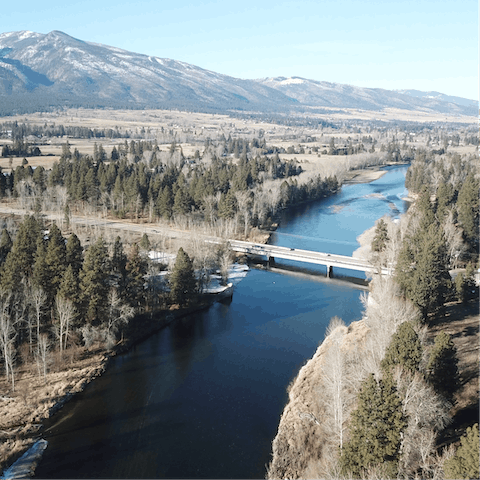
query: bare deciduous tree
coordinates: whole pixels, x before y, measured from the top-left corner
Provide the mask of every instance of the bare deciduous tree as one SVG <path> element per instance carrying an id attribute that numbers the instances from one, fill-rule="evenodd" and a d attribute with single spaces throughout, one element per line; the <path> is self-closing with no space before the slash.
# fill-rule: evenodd
<path id="1" fill-rule="evenodd" d="M 120 297 L 119 297 L 116 289 L 112 288 L 109 293 L 108 298 L 109 307 L 108 310 L 108 319 L 106 327 L 106 338 L 107 348 L 111 348 L 115 342 L 115 337 L 118 331 L 119 326 L 127 323 L 134 316 L 135 310 L 134 308 L 124 303 Z"/>
<path id="2" fill-rule="evenodd" d="M 401 468 L 407 477 L 413 475 L 421 468 L 424 478 L 431 478 L 431 471 L 436 463 L 436 442 L 437 432 L 442 431 L 451 420 L 449 413 L 450 406 L 446 400 L 435 392 L 432 386 L 428 384 L 420 373 L 412 373 L 397 366 L 394 374 L 399 394 L 403 400 L 403 410 L 409 421 L 402 440 L 402 447 Z"/>
<path id="3" fill-rule="evenodd" d="M 380 378 L 381 370 L 380 365 L 391 337 L 401 323 L 418 319 L 418 311 L 409 301 L 405 300 L 400 297 L 397 284 L 389 277 L 376 276 L 372 281 L 372 286 L 370 294 L 361 298 L 365 308 L 364 320 L 370 331 L 366 341 L 366 355 L 363 355 L 363 366 L 366 371 L 374 373 L 377 378 Z"/>
<path id="4" fill-rule="evenodd" d="M 334 322 L 330 330 L 329 339 L 332 343 L 326 355 L 325 362 L 323 366 L 323 382 L 327 399 L 325 403 L 326 407 L 329 412 L 329 417 L 332 421 L 332 429 L 337 441 L 338 445 L 343 446 L 343 437 L 347 403 L 346 378 L 346 363 L 345 354 L 341 344 L 346 328 L 339 323 L 334 316 Z M 336 323 L 337 327 L 333 328 Z"/>
<path id="5" fill-rule="evenodd" d="M 43 373 L 44 382 L 46 383 L 46 375 L 48 370 L 49 356 L 48 358 L 49 348 L 49 342 L 48 335 L 42 334 L 38 337 L 37 350 L 35 356 L 36 361 L 39 374 L 40 377 Z"/>
<path id="6" fill-rule="evenodd" d="M 448 255 L 449 255 L 449 262 L 452 267 L 456 268 L 458 260 L 465 251 L 466 247 L 463 241 L 462 229 L 457 226 L 454 221 L 454 214 L 452 208 L 446 216 L 445 221 L 443 226 Z"/>
<path id="7" fill-rule="evenodd" d="M 37 338 L 37 342 L 40 336 L 41 321 L 42 311 L 47 301 L 47 297 L 45 293 L 41 287 L 34 286 L 30 290 L 28 298 L 34 310 L 36 322 Z"/>
<path id="8" fill-rule="evenodd" d="M 232 264 L 231 256 L 231 252 L 229 246 L 230 245 L 225 245 L 225 248 L 221 251 L 219 260 L 220 262 L 220 272 L 222 279 L 222 283 L 223 285 L 227 285 L 228 281 L 228 275 L 229 269 Z"/>
<path id="9" fill-rule="evenodd" d="M 325 335 L 328 336 L 331 334 L 339 327 L 345 326 L 345 322 L 340 317 L 336 316 L 335 316 L 331 318 L 326 330 Z"/>
<path id="10" fill-rule="evenodd" d="M 68 341 L 70 325 L 74 317 L 75 313 L 75 308 L 72 301 L 61 296 L 62 295 L 57 295 L 55 299 L 55 304 L 56 310 L 58 317 L 58 322 L 55 326 L 55 332 L 59 341 L 59 349 L 61 355 L 66 346 Z"/>
<path id="11" fill-rule="evenodd" d="M 238 208 L 243 218 L 244 222 L 244 236 L 247 240 L 248 228 L 250 223 L 251 215 L 251 199 L 250 192 L 246 191 L 236 191 L 235 194 L 237 201 Z"/>
<path id="12" fill-rule="evenodd" d="M 17 334 L 15 330 L 13 321 L 9 311 L 10 307 L 10 303 L 12 295 L 9 293 L 0 295 L 0 347 L 4 361 L 5 372 L 7 380 L 11 379 L 12 383 L 12 388 L 14 391 L 15 385 L 14 371 L 13 368 L 16 354 L 15 347 L 15 341 Z"/>

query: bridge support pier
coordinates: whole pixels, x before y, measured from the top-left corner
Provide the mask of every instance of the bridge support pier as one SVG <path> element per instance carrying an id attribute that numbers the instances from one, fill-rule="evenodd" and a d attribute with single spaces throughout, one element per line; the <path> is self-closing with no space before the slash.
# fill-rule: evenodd
<path id="1" fill-rule="evenodd" d="M 268 266 L 271 267 L 275 266 L 275 258 L 273 256 L 269 256 L 268 259 Z"/>
<path id="2" fill-rule="evenodd" d="M 326 265 L 327 271 L 326 275 L 327 277 L 328 278 L 332 278 L 333 274 L 333 266 L 328 264 Z"/>

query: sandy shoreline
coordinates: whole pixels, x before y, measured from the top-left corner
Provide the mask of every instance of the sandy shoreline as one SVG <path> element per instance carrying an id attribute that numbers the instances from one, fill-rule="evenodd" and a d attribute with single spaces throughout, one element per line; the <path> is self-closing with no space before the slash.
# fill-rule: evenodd
<path id="1" fill-rule="evenodd" d="M 387 163 L 389 164 L 371 166 L 358 170 L 352 170 L 347 173 L 344 180 L 343 184 L 345 185 L 365 183 L 369 183 L 373 181 L 377 180 L 388 172 L 382 168 L 390 166 L 408 166 L 408 163 Z"/>

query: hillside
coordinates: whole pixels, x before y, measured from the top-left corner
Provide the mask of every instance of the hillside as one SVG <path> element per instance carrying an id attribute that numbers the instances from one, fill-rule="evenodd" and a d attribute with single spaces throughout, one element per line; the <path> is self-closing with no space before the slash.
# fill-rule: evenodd
<path id="1" fill-rule="evenodd" d="M 308 112 L 320 108 L 356 108 L 368 110 L 381 110 L 387 108 L 399 108 L 409 111 L 436 112 L 460 115 L 477 115 L 477 108 L 466 100 L 462 102 L 448 97 L 415 96 L 387 90 L 364 88 L 292 77 L 288 79 L 283 77 L 258 80 L 243 80 L 203 69 L 180 61 L 141 54 L 77 39 L 59 31 L 44 34 L 27 31 L 0 33 L 0 115 L 29 112 L 67 106 L 99 108 L 129 108 L 133 109 L 158 108 L 213 112 L 243 111 L 270 112 Z"/>
<path id="2" fill-rule="evenodd" d="M 474 115 L 478 108 L 474 101 L 440 94 L 434 96 L 428 94 L 433 92 L 408 91 L 400 92 L 376 88 L 363 88 L 349 85 L 320 81 L 310 80 L 299 77 L 276 77 L 259 80 L 262 84 L 275 89 L 296 100 L 303 105 L 331 107 L 354 108 L 368 110 L 381 110 L 385 108 L 397 108 L 405 110 L 434 111 L 444 113 Z M 410 92 L 418 92 L 417 96 Z"/>

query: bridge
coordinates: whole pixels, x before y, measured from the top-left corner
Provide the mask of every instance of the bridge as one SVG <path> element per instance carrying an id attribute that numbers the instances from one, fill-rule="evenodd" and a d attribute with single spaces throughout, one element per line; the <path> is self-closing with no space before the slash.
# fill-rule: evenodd
<path id="1" fill-rule="evenodd" d="M 233 251 L 249 255 L 265 257 L 270 266 L 275 264 L 275 258 L 314 264 L 325 265 L 327 269 L 327 276 L 331 277 L 333 273 L 333 267 L 341 268 L 370 273 L 378 272 L 378 268 L 374 266 L 366 260 L 349 256 L 325 253 L 279 246 L 233 240 L 229 241 L 230 246 Z M 381 267 L 381 275 L 391 275 L 391 269 L 383 267 Z"/>
<path id="2" fill-rule="evenodd" d="M 271 266 L 275 263 L 275 258 L 320 265 L 325 265 L 327 269 L 327 276 L 332 277 L 333 267 L 373 273 L 378 269 L 366 260 L 352 257 L 271 245 L 233 240 L 228 240 L 232 250 L 241 253 L 254 256 L 264 256 Z M 109 229 L 120 230 L 139 234 L 160 235 L 182 238 L 191 238 L 192 233 L 164 226 L 139 224 L 117 220 L 75 216 L 70 217 L 70 223 L 80 224 L 95 229 L 100 233 Z M 0 204 L 0 212 L 5 214 L 24 215 L 28 211 Z M 223 243 L 220 239 L 199 233 L 194 233 L 207 242 L 216 244 Z M 63 214 L 55 213 L 49 213 L 44 216 L 61 224 L 64 218 Z M 391 268 L 382 267 L 381 272 L 384 276 L 393 273 Z"/>

